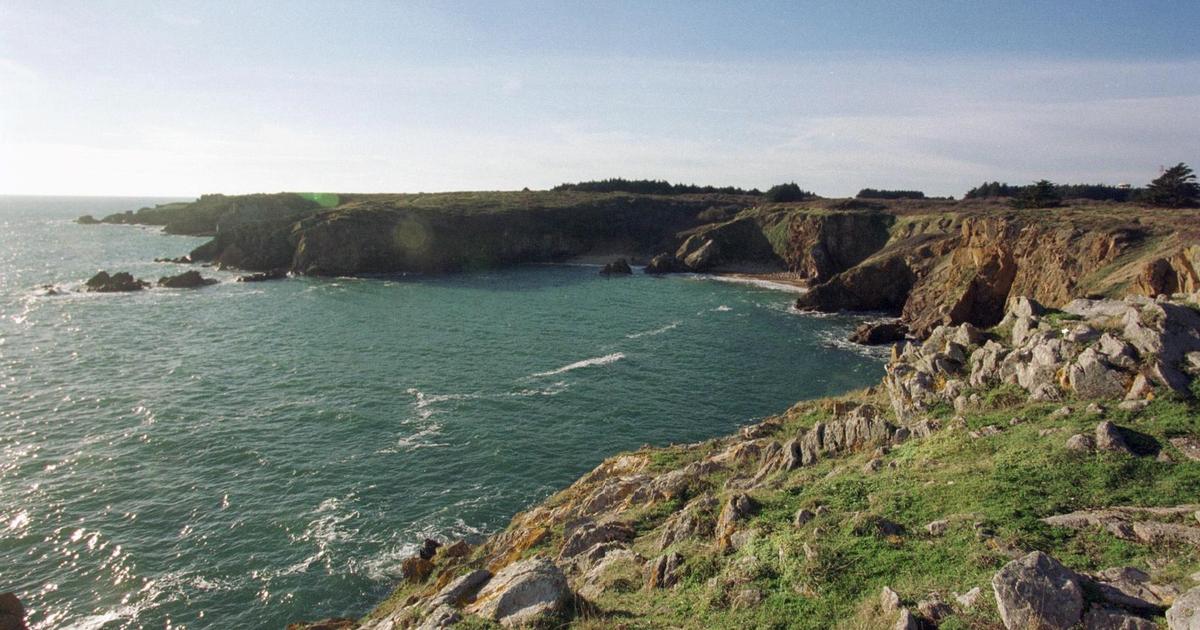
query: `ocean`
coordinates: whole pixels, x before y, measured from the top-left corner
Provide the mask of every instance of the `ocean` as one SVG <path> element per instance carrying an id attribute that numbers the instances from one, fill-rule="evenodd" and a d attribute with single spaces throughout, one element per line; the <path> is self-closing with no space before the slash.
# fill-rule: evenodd
<path id="1" fill-rule="evenodd" d="M 594 266 L 534 265 L 460 275 L 290 279 L 263 283 L 236 283 L 232 272 L 201 269 L 220 284 L 195 290 L 150 289 L 136 294 L 88 294 L 78 289 L 96 270 L 128 271 L 149 281 L 187 269 L 152 259 L 183 255 L 206 239 L 162 234 L 156 227 L 75 225 L 72 218 L 135 209 L 162 199 L 0 197 L 0 591 L 17 591 L 35 628 L 282 628 L 288 621 L 364 613 L 387 594 L 399 577 L 399 565 L 425 537 L 476 539 L 503 528 L 512 515 L 569 484 L 609 455 L 643 446 L 690 442 L 726 434 L 800 401 L 878 383 L 883 357 L 841 342 L 859 318 L 796 314 L 788 292 L 696 276 L 603 278 Z"/>

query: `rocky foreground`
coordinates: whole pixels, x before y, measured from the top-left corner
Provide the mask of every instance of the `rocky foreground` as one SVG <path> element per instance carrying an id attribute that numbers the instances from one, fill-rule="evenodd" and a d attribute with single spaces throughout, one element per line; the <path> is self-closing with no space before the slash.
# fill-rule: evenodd
<path id="1" fill-rule="evenodd" d="M 390 598 L 361 620 L 333 619 L 296 628 L 409 628 L 546 626 L 603 627 L 989 628 L 1200 629 L 1200 380 L 1200 306 L 1187 299 L 1074 300 L 1053 311 L 1028 298 L 1011 299 L 999 325 L 983 331 L 970 324 L 936 327 L 924 342 L 898 344 L 880 386 L 837 399 L 808 402 L 728 437 L 672 448 L 648 448 L 610 458 L 569 487 L 513 519 L 509 527 L 476 547 L 460 541 L 442 547 L 432 541 L 404 565 L 404 581 Z"/>

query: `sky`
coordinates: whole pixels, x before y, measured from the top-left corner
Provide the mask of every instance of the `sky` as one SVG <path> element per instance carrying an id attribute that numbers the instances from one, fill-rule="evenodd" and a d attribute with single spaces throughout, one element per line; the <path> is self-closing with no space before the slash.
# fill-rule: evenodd
<path id="1" fill-rule="evenodd" d="M 982 181 L 1144 184 L 1178 161 L 1200 166 L 1200 1 L 767 2 L 643 1 L 464 2 L 274 1 L 139 2 L 0 0 L 0 194 L 165 195 L 291 191 L 388 192 L 546 188 L 562 182 L 617 177 L 764 188 L 790 180 L 825 196 L 850 196 L 863 187 L 912 189 L 956 197 Z"/>

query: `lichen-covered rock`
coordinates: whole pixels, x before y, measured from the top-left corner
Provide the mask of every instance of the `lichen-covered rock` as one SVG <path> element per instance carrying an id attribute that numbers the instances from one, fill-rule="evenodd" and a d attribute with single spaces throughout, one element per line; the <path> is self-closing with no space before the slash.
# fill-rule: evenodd
<path id="1" fill-rule="evenodd" d="M 706 494 L 692 500 L 684 508 L 667 519 L 664 523 L 658 542 L 658 548 L 661 552 L 675 543 L 693 537 L 707 537 L 712 535 L 715 526 L 713 514 L 716 510 L 718 503 L 716 499 L 710 495 Z"/>
<path id="2" fill-rule="evenodd" d="M 428 601 L 428 607 L 432 609 L 445 605 L 458 607 L 471 600 L 481 587 L 492 577 L 492 573 L 484 569 L 478 569 L 466 573 L 450 582 Z"/>
<path id="3" fill-rule="evenodd" d="M 1119 399 L 1124 397 L 1130 380 L 1109 366 L 1094 349 L 1088 348 L 1082 352 L 1068 370 L 1069 383 L 1076 395 L 1085 399 Z"/>
<path id="4" fill-rule="evenodd" d="M 1104 606 L 1093 605 L 1083 617 L 1083 630 L 1156 630 L 1158 626 L 1153 621 L 1130 614 L 1121 609 Z"/>
<path id="5" fill-rule="evenodd" d="M 610 542 L 628 542 L 633 539 L 635 532 L 630 526 L 624 523 L 614 521 L 597 523 L 588 519 L 578 523 L 565 533 L 565 540 L 562 546 L 558 557 L 560 561 L 571 558 L 585 551 L 597 543 Z"/>
<path id="6" fill-rule="evenodd" d="M 511 564 L 496 573 L 478 594 L 475 601 L 466 610 L 470 613 L 495 621 L 506 627 L 525 625 L 543 621 L 560 614 L 571 597 L 571 593 L 565 575 L 552 561 L 542 558 L 533 558 Z"/>
<path id="7" fill-rule="evenodd" d="M 1166 614 L 1167 623 L 1170 630 L 1200 630 L 1200 586 L 1188 591 L 1174 602 Z"/>
<path id="8" fill-rule="evenodd" d="M 733 546 L 732 536 L 737 530 L 740 524 L 758 512 L 760 506 L 756 500 L 744 493 L 738 493 L 729 497 L 722 509 L 717 521 L 715 529 L 717 548 L 721 551 L 729 549 Z"/>
<path id="9" fill-rule="evenodd" d="M 1044 630 L 1068 630 L 1080 622 L 1083 611 L 1083 592 L 1076 574 L 1042 552 L 1033 552 L 1021 558 L 1010 562 L 994 575 L 992 584 L 1001 618 L 1009 630 L 1040 628 Z"/>

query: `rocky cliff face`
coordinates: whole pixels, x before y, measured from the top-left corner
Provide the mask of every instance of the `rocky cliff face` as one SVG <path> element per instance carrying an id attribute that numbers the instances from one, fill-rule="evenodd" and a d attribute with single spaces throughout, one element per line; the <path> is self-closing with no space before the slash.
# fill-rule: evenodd
<path id="1" fill-rule="evenodd" d="M 1013 213 L 997 216 L 980 212 L 958 214 L 946 221 L 906 220 L 893 229 L 889 242 L 862 262 L 813 287 L 810 293 L 798 299 L 797 308 L 823 310 L 886 310 L 900 314 L 913 332 L 922 338 L 938 325 L 969 322 L 980 327 L 998 323 L 1010 296 L 1028 296 L 1050 306 L 1061 306 L 1074 298 L 1092 295 L 1120 295 L 1131 288 L 1149 296 L 1187 292 L 1197 285 L 1195 273 L 1196 247 L 1188 244 L 1187 223 L 1200 217 L 1173 213 L 1149 220 L 1140 219 L 1133 210 L 1110 212 L 1074 210 L 1053 214 Z"/>

